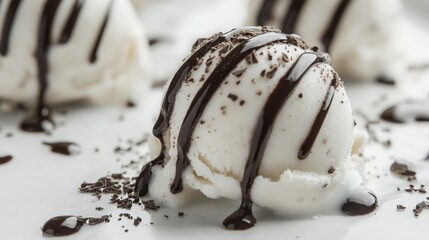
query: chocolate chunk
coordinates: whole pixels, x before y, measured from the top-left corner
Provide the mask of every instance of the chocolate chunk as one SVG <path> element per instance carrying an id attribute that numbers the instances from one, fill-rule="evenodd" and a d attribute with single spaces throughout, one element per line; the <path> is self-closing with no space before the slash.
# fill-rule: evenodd
<path id="1" fill-rule="evenodd" d="M 236 101 L 238 98 L 238 96 L 234 94 L 228 94 L 228 99 L 229 97 L 232 101 Z"/>
<path id="2" fill-rule="evenodd" d="M 419 203 L 418 203 L 415 208 L 416 209 L 413 209 L 414 214 L 416 217 L 420 215 L 424 209 L 429 209 L 429 201 L 423 201 Z"/>
<path id="3" fill-rule="evenodd" d="M 398 210 L 404 210 L 407 208 L 405 206 L 401 205 L 397 205 L 396 208 Z"/>
<path id="4" fill-rule="evenodd" d="M 243 74 L 247 69 L 248 68 L 242 68 L 244 69 L 239 69 L 232 72 L 232 74 L 236 77 L 241 77 Z"/>
<path id="5" fill-rule="evenodd" d="M 393 78 L 386 76 L 379 76 L 376 81 L 377 83 L 386 85 L 393 86 L 397 83 L 396 82 Z"/>
<path id="6" fill-rule="evenodd" d="M 402 176 L 413 177 L 415 177 L 416 173 L 417 172 L 409 170 L 408 166 L 404 164 L 401 164 L 395 161 L 391 166 L 390 169 L 392 172 Z"/>

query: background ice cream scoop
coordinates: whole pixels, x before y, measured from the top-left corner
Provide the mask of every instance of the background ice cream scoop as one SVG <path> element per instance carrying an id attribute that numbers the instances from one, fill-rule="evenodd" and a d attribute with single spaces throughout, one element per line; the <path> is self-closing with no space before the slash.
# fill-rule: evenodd
<path id="1" fill-rule="evenodd" d="M 151 148 L 155 153 L 161 148 L 161 155 L 144 167 L 137 185 L 143 196 L 149 190 L 151 197 L 167 205 L 178 206 L 193 198 L 196 190 L 211 198 L 243 199 L 239 210 L 228 218 L 223 224 L 228 228 L 246 228 L 255 223 L 251 213 L 252 202 L 282 214 L 295 215 L 317 214 L 339 209 L 353 191 L 362 184 L 361 170 L 362 162 L 356 157 L 351 158 L 351 149 L 354 139 L 354 122 L 349 101 L 339 77 L 329 64 L 328 55 L 313 52 L 298 36 L 283 34 L 268 28 L 246 27 L 207 39 L 202 39 L 195 44 L 193 52 L 168 84 L 160 116 L 154 128 L 154 134 L 161 142 Z M 376 204 L 375 197 L 367 193 L 362 194 L 369 199 L 371 212 Z"/>
<path id="2" fill-rule="evenodd" d="M 44 104 L 55 104 L 84 99 L 91 100 L 122 100 L 127 98 L 131 90 L 136 89 L 134 84 L 147 83 L 148 79 L 147 43 L 141 26 L 129 1 L 120 1 L 114 0 L 108 1 L 56 0 L 32 1 L 26 0 L 18 1 L 6 0 L 1 2 L 0 9 L 0 41 L 1 46 L 0 63 L 0 98 L 7 101 L 24 103 L 30 105 L 37 105 L 41 109 Z"/>
<path id="3" fill-rule="evenodd" d="M 268 25 L 280 28 L 284 33 L 297 33 L 304 37 L 308 43 L 319 46 L 325 51 L 330 53 L 334 67 L 343 76 L 348 76 L 363 80 L 372 80 L 380 75 L 391 74 L 391 65 L 396 64 L 401 55 L 394 41 L 398 23 L 401 16 L 401 0 L 382 0 L 378 1 L 366 0 L 303 0 L 252 0 L 248 23 L 255 25 Z"/>

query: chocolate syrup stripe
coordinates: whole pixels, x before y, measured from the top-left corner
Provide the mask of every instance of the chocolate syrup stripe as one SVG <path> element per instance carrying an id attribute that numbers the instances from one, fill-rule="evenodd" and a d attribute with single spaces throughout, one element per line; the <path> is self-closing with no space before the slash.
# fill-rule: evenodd
<path id="1" fill-rule="evenodd" d="M 6 13 L 6 16 L 4 20 L 2 32 L 2 35 L 0 43 L 0 54 L 4 56 L 6 56 L 8 52 L 9 45 L 9 41 L 16 14 L 22 1 L 23 0 L 12 0 L 10 3 Z"/>
<path id="2" fill-rule="evenodd" d="M 258 118 L 254 132 L 252 137 L 250 150 L 241 184 L 242 196 L 242 202 L 239 208 L 227 218 L 223 222 L 224 226 L 229 229 L 246 229 L 255 225 L 256 221 L 252 213 L 252 207 L 253 203 L 250 196 L 251 189 L 255 178 L 258 176 L 260 167 L 268 140 L 270 139 L 271 132 L 278 114 L 290 97 L 296 87 L 300 82 L 307 71 L 315 64 L 327 61 L 324 57 L 315 53 L 304 53 L 299 58 L 284 76 L 280 79 L 278 84 L 269 97 L 261 113 Z"/>
<path id="3" fill-rule="evenodd" d="M 38 69 L 39 91 L 37 102 L 37 109 L 35 115 L 32 115 L 25 119 L 21 124 L 21 129 L 30 132 L 42 132 L 46 131 L 45 126 L 45 122 L 52 122 L 50 118 L 50 109 L 48 109 L 45 103 L 45 97 L 48 86 L 48 81 L 47 76 L 49 69 L 47 56 L 51 42 L 50 43 L 50 38 L 54 19 L 61 1 L 62 0 L 48 0 L 45 4 L 39 26 L 37 38 L 37 42 L 35 54 Z"/>
<path id="4" fill-rule="evenodd" d="M 59 43 L 63 44 L 68 42 L 72 34 L 74 29 L 79 15 L 83 5 L 83 1 L 79 0 L 75 0 L 75 3 L 71 11 L 67 21 L 64 27 L 60 37 Z"/>
<path id="5" fill-rule="evenodd" d="M 330 51 L 331 44 L 335 36 L 335 34 L 339 26 L 341 20 L 351 1 L 352 0 L 341 0 L 340 4 L 338 5 L 336 10 L 325 32 L 322 37 L 322 42 L 324 45 L 325 51 L 329 53 Z"/>
<path id="6" fill-rule="evenodd" d="M 254 50 L 261 48 L 271 43 L 285 41 L 289 38 L 285 35 L 280 33 L 275 33 L 269 32 L 252 38 L 234 48 L 213 71 L 195 96 L 191 104 L 183 121 L 178 137 L 177 141 L 178 155 L 176 165 L 176 174 L 171 189 L 171 193 L 176 193 L 181 192 L 183 188 L 182 183 L 182 173 L 189 163 L 187 156 L 190 147 L 190 143 L 193 132 L 205 108 L 214 94 L 227 76 L 238 64 Z"/>
<path id="7" fill-rule="evenodd" d="M 282 32 L 287 33 L 295 33 L 295 28 L 299 17 L 304 5 L 305 5 L 306 1 L 307 0 L 293 0 L 290 4 L 289 9 L 283 21 L 282 28 Z"/>
<path id="8" fill-rule="evenodd" d="M 267 23 L 270 19 L 271 20 L 274 10 L 275 2 L 276 4 L 277 0 L 264 0 L 257 17 L 257 25 L 262 26 L 267 25 Z"/>
<path id="9" fill-rule="evenodd" d="M 310 131 L 304 142 L 301 146 L 298 155 L 298 159 L 302 160 L 306 159 L 310 154 L 311 150 L 324 122 L 327 115 L 330 109 L 335 93 L 335 89 L 338 83 L 338 78 L 334 77 L 329 87 L 327 94 L 319 112 L 317 116 L 314 121 Z"/>
<path id="10" fill-rule="evenodd" d="M 94 44 L 90 55 L 89 60 L 91 63 L 95 63 L 97 59 L 97 55 L 100 44 L 105 32 L 110 15 L 111 10 L 112 12 L 113 3 L 114 5 L 114 0 L 111 0 L 109 4 L 108 10 L 106 14 Z"/>
<path id="11" fill-rule="evenodd" d="M 170 119 L 174 109 L 177 94 L 183 82 L 188 74 L 196 64 L 198 60 L 210 51 L 210 49 L 225 40 L 225 34 L 212 41 L 208 42 L 189 57 L 175 74 L 170 83 L 162 103 L 160 114 L 153 128 L 153 134 L 161 143 L 162 148 L 159 156 L 144 166 L 143 167 L 136 181 L 136 193 L 137 191 L 141 197 L 148 193 L 148 187 L 152 173 L 153 166 L 163 164 L 165 160 L 165 143 L 163 137 L 163 135 L 168 128 Z"/>

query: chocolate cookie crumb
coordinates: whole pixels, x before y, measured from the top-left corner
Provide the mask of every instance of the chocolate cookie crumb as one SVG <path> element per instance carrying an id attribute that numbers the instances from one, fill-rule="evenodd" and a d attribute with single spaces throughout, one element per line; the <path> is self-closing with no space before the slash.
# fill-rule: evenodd
<path id="1" fill-rule="evenodd" d="M 417 217 L 421 214 L 424 209 L 429 209 L 429 201 L 421 201 L 423 202 L 418 203 L 415 208 L 414 210 L 413 208 L 414 215 Z"/>
<path id="2" fill-rule="evenodd" d="M 397 205 L 396 208 L 398 210 L 404 210 L 407 208 L 405 206 L 401 205 Z"/>
<path id="3" fill-rule="evenodd" d="M 402 164 L 395 161 L 391 166 L 390 169 L 393 173 L 395 173 L 399 175 L 410 177 L 414 177 L 415 179 L 416 172 L 414 171 L 409 170 L 409 168 L 406 164 Z"/>

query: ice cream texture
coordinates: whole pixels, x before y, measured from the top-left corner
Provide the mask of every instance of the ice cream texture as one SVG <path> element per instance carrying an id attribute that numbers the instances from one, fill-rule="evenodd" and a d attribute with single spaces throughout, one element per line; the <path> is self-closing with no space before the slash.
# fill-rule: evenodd
<path id="1" fill-rule="evenodd" d="M 155 137 L 151 149 L 155 159 L 144 166 L 136 184 L 141 196 L 148 194 L 160 203 L 175 207 L 188 203 L 200 193 L 212 199 L 225 198 L 242 200 L 241 207 L 223 222 L 227 229 L 245 229 L 257 224 L 252 212 L 253 203 L 283 215 L 294 216 L 322 214 L 340 209 L 349 214 L 369 213 L 375 209 L 377 202 L 375 195 L 364 187 L 362 173 L 363 161 L 352 152 L 353 143 L 355 151 L 359 150 L 363 140 L 354 136 L 354 121 L 350 104 L 339 76 L 329 64 L 329 55 L 313 51 L 298 35 L 288 35 L 267 27 L 245 27 L 197 41 L 190 55 L 167 85 L 160 115 L 153 131 Z"/>
<path id="2" fill-rule="evenodd" d="M 251 0 L 248 23 L 256 25 L 268 25 L 279 28 L 286 33 L 295 33 L 301 35 L 307 42 L 320 47 L 332 56 L 332 64 L 341 75 L 360 80 L 373 80 L 381 76 L 394 74 L 393 65 L 397 66 L 402 54 L 396 42 L 397 27 L 402 15 L 401 10 L 402 9 L 400 0 L 309 0 Z"/>
<path id="3" fill-rule="evenodd" d="M 146 39 L 141 25 L 130 2 L 122 0 L 36 0 L 5 0 L 0 2 L 0 100 L 36 106 L 36 114 L 22 123 L 23 128 L 29 131 L 43 131 L 42 121 L 49 118 L 49 105 L 81 100 L 87 100 L 99 102 L 112 101 L 123 101 L 128 98 L 133 89 L 143 87 L 148 81 L 149 73 L 147 56 L 148 52 Z"/>

